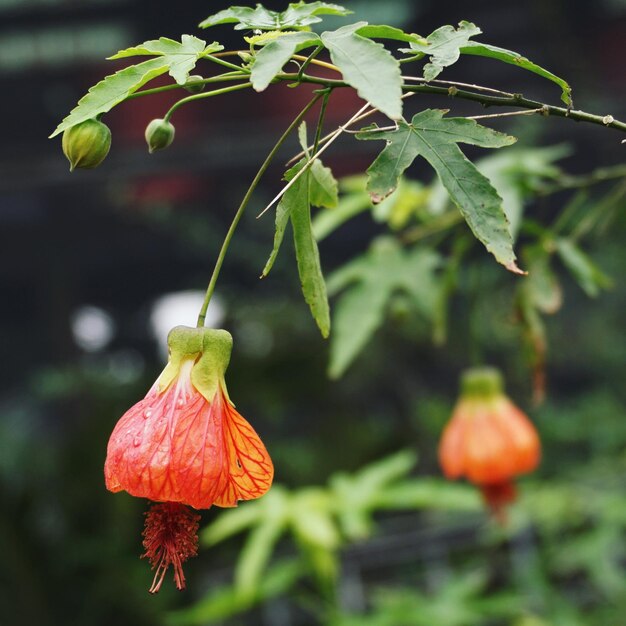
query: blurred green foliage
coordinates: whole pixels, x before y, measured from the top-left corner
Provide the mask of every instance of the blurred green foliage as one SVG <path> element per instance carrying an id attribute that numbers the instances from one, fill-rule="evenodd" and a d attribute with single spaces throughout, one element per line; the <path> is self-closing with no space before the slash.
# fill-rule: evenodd
<path id="1" fill-rule="evenodd" d="M 254 422 L 275 459 L 278 483 L 266 497 L 231 510 L 206 512 L 200 556 L 186 564 L 189 591 L 183 595 L 166 586 L 157 598 L 146 594 L 152 574 L 141 559 L 141 502 L 124 494 L 109 495 L 102 483 L 104 445 L 117 417 L 149 387 L 162 364 L 150 345 L 84 354 L 64 366 L 34 368 L 27 385 L 3 398 L 0 426 L 0 551 L 2 623 L 77 626 L 117 623 L 139 625 L 270 624 L 493 626 L 621 626 L 625 624 L 626 432 L 623 368 L 626 352 L 620 333 L 626 293 L 618 277 L 625 261 L 624 186 L 617 170 L 570 177 L 557 163 L 563 148 L 520 149 L 482 161 L 517 221 L 518 248 L 528 279 L 506 274 L 469 236 L 437 184 L 404 179 L 394 195 L 372 208 L 361 179 L 342 179 L 339 206 L 319 212 L 314 226 L 323 246 L 343 245 L 340 225 L 350 217 L 358 228 L 374 219 L 377 238 L 363 241 L 363 253 L 348 265 L 339 265 L 330 280 L 336 321 L 331 355 L 342 354 L 344 374 L 340 384 L 331 384 L 325 376 L 328 355 L 297 296 L 297 279 L 280 256 L 273 271 L 281 280 L 268 281 L 251 303 L 250 286 L 226 281 L 221 296 L 229 303 L 225 324 L 236 337 L 228 388 L 239 409 Z M 506 372 L 508 393 L 535 419 L 544 444 L 542 469 L 520 483 L 520 497 L 504 530 L 487 519 L 475 489 L 438 478 L 435 445 L 456 397 L 457 372 L 474 362 L 493 362 Z M 198 254 L 200 218 L 164 209 L 144 216 L 153 227 L 165 229 Z M 268 250 L 244 230 L 236 253 L 238 268 L 257 276 Z M 547 388 L 545 403 L 532 408 L 530 399 L 538 384 Z M 355 305 L 356 291 L 362 301 L 379 302 L 376 311 Z M 378 253 L 392 269 L 375 275 Z"/>
<path id="2" fill-rule="evenodd" d="M 604 371 L 605 386 L 580 387 L 558 378 L 555 393 L 537 410 L 545 457 L 540 476 L 523 482 L 519 502 L 512 508 L 505 528 L 483 517 L 479 497 L 472 488 L 431 477 L 435 442 L 454 401 L 449 392 L 445 400 L 437 389 L 414 388 L 408 393 L 418 404 L 420 447 L 425 452 L 426 474 L 413 472 L 414 456 L 408 451 L 389 456 L 352 473 L 333 474 L 325 487 L 275 488 L 263 499 L 222 514 L 203 531 L 203 544 L 210 547 L 245 532 L 232 583 L 212 591 L 194 606 L 169 614 L 168 624 L 218 624 L 274 597 L 287 597 L 316 623 L 344 626 L 482 625 L 539 626 L 622 624 L 626 592 L 626 502 L 622 496 L 626 477 L 624 410 L 618 371 Z M 581 293 L 594 297 L 614 284 L 588 252 L 586 242 L 603 241 L 605 255 L 617 251 L 607 238 L 609 219 L 625 206 L 623 182 L 598 195 L 586 192 L 588 185 L 620 176 L 620 169 L 577 178 L 566 175 L 555 162 L 567 152 L 559 147 L 539 149 L 523 148 L 485 159 L 479 166 L 487 171 L 504 199 L 530 277 L 514 282 L 508 274 L 499 273 L 464 235 L 456 213 L 441 194 L 440 185 L 405 180 L 391 197 L 372 208 L 361 177 L 341 181 L 342 195 L 337 207 L 319 213 L 313 226 L 320 239 L 332 234 L 343 222 L 369 210 L 395 234 L 378 238 L 364 254 L 337 270 L 329 279 L 329 293 L 337 295 L 329 372 L 338 377 L 357 359 L 345 382 L 375 380 L 377 371 L 366 364 L 386 362 L 404 357 L 395 351 L 399 342 L 447 341 L 453 363 L 468 349 L 474 358 L 501 360 L 503 352 L 519 347 L 508 359 L 514 390 L 533 388 L 536 403 L 544 398 L 546 368 L 555 350 L 557 364 L 562 341 L 572 344 L 573 337 L 553 331 L 546 317 L 584 317 L 586 327 L 602 315 L 584 303 L 577 313 L 563 306 L 567 300 L 579 301 Z M 416 559 L 409 567 L 391 557 L 371 557 L 380 566 L 368 565 L 368 550 L 400 513 L 418 527 L 442 533 L 443 537 L 421 539 L 420 546 L 430 555 L 429 541 L 439 544 L 442 557 Z M 529 203 L 580 187 L 585 191 L 571 193 L 563 211 L 527 214 Z M 354 584 L 355 573 L 366 600 L 352 604 L 345 587 Z M 580 362 L 595 371 L 606 355 L 587 351 Z M 367 428 L 361 427 L 349 443 L 367 441 Z M 577 362 L 568 362 L 559 375 L 572 376 Z M 381 564 L 387 583 L 375 580 Z M 577 282 L 582 292 L 573 293 L 568 280 Z M 452 539 L 457 528 L 463 539 L 458 544 Z M 533 375 L 520 386 L 529 365 Z M 610 325 L 603 330 L 610 336 L 617 329 Z"/>

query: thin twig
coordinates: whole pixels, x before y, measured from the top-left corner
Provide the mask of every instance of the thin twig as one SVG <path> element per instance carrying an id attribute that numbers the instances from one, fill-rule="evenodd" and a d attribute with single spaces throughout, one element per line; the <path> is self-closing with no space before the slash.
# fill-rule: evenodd
<path id="1" fill-rule="evenodd" d="M 464 117 L 464 119 L 476 120 L 481 119 L 505 117 L 524 115 L 534 115 L 541 112 L 540 108 L 539 109 L 525 110 L 519 111 L 485 115 Z M 363 130 L 345 130 L 345 133 L 354 134 L 383 131 L 392 131 L 397 129 L 397 124 L 392 126 L 380 127 L 373 128 L 370 130 L 367 129 Z"/>
<path id="2" fill-rule="evenodd" d="M 206 315 L 225 256 L 238 224 L 257 186 L 265 172 L 268 168 L 274 157 L 289 135 L 298 125 L 304 118 L 306 114 L 318 101 L 324 94 L 318 93 L 312 99 L 292 121 L 288 127 L 283 133 L 269 153 L 262 164 L 245 194 L 227 232 L 218 255 L 207 289 L 203 303 L 198 316 L 197 327 L 203 327 L 205 322 Z"/>
<path id="3" fill-rule="evenodd" d="M 494 118 L 515 116 L 520 115 L 533 115 L 538 113 L 542 113 L 542 109 L 533 109 L 529 110 L 526 110 L 493 114 L 484 115 L 476 116 L 469 116 L 465 118 L 474 120 L 481 119 Z"/>
<path id="4" fill-rule="evenodd" d="M 437 79 L 428 80 L 422 77 L 407 76 L 403 74 L 403 80 L 405 81 L 410 80 L 430 84 L 438 84 L 473 89 L 496 94 L 508 97 L 514 97 L 513 93 L 508 92 L 488 87 L 456 81 L 449 81 Z"/>
<path id="5" fill-rule="evenodd" d="M 446 88 L 429 85 L 405 85 L 405 89 L 418 93 L 428 93 L 475 101 L 487 106 L 507 106 L 538 110 L 545 116 L 556 116 L 591 123 L 626 132 L 626 123 L 616 120 L 612 115 L 596 115 L 585 112 L 547 104 L 525 98 L 520 94 L 515 94 L 511 97 L 492 96 L 454 88 Z"/>
<path id="6" fill-rule="evenodd" d="M 375 113 L 379 112 L 378 109 L 371 108 L 353 120 L 353 124 L 363 120 L 369 117 Z M 287 167 L 294 163 L 305 155 L 305 151 L 303 150 L 298 153 L 289 159 L 286 164 Z M 319 145 L 323 145 L 334 136 L 336 130 L 323 137 L 319 140 Z M 413 93 L 406 93 L 402 95 L 402 99 L 408 98 L 414 95 Z M 345 128 L 344 132 L 355 132 L 353 131 L 349 131 Z M 309 145 L 308 150 L 310 150 L 314 147 Z"/>
<path id="7" fill-rule="evenodd" d="M 548 104 L 528 99 L 519 94 L 514 94 L 510 96 L 499 96 L 477 93 L 463 89 L 459 89 L 453 85 L 448 88 L 428 84 L 418 85 L 406 85 L 402 86 L 408 93 L 427 93 L 474 101 L 486 106 L 501 106 L 540 110 L 544 116 L 553 116 L 569 118 L 575 121 L 582 121 L 626 132 L 626 123 L 615 119 L 612 115 L 597 115 L 586 112 Z M 301 81 L 328 87 L 348 87 L 349 85 L 343 81 L 305 75 L 300 78 Z M 276 79 L 293 81 L 296 76 L 292 74 L 279 74 Z"/>
<path id="8" fill-rule="evenodd" d="M 288 189 L 310 168 L 313 163 L 341 134 L 348 127 L 357 121 L 358 119 L 370 105 L 366 104 L 354 115 L 345 123 L 334 131 L 324 146 L 319 149 L 306 163 L 300 170 L 283 188 L 261 212 L 257 215 L 257 219 L 263 216 L 275 203 L 279 201 Z"/>

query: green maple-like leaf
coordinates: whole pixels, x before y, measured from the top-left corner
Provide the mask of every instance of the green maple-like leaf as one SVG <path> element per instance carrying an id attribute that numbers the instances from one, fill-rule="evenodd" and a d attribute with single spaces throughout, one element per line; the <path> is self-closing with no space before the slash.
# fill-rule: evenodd
<path id="1" fill-rule="evenodd" d="M 361 27 L 355 32 L 360 35 L 372 39 L 389 39 L 411 43 L 423 41 L 423 38 L 413 33 L 407 33 L 398 28 L 386 25 L 372 25 L 368 24 Z"/>
<path id="2" fill-rule="evenodd" d="M 304 201 L 304 193 L 301 198 L 293 207 L 290 214 L 293 231 L 297 263 L 303 294 L 323 337 L 328 337 L 330 330 L 330 313 L 326 288 L 321 266 L 318 247 L 312 230 L 309 200 Z M 304 180 L 302 186 L 306 188 L 309 183 L 310 174 L 306 173 L 302 176 Z"/>
<path id="3" fill-rule="evenodd" d="M 111 60 L 136 56 L 161 56 L 168 66 L 168 72 L 179 85 L 184 85 L 188 78 L 190 72 L 195 66 L 199 58 L 223 49 L 223 46 L 216 42 L 207 46 L 204 41 L 194 36 L 182 35 L 181 42 L 163 37 L 157 40 L 147 41 L 140 45 L 123 50 L 110 57 Z"/>
<path id="4" fill-rule="evenodd" d="M 337 271 L 328 280 L 329 293 L 334 294 L 350 286 L 337 302 L 333 319 L 333 334 L 330 353 L 329 375 L 334 378 L 340 377 L 364 347 L 384 320 L 387 305 L 392 295 L 400 291 L 411 297 L 416 308 L 429 318 L 434 310 L 436 287 L 434 274 L 439 264 L 439 257 L 432 250 L 417 248 L 407 252 L 400 247 L 395 239 L 381 238 L 374 242 L 368 252 Z"/>
<path id="5" fill-rule="evenodd" d="M 424 66 L 424 78 L 431 80 L 437 77 L 443 69 L 455 63 L 460 55 L 460 49 L 467 44 L 470 38 L 481 33 L 481 29 L 471 22 L 461 21 L 457 30 L 450 25 L 440 27 L 427 37 L 426 42 L 411 42 L 409 52 L 414 53 L 421 53 L 430 57 L 430 62 Z"/>
<path id="6" fill-rule="evenodd" d="M 311 165 L 309 181 L 309 198 L 311 206 L 333 209 L 338 205 L 338 184 L 332 173 L 331 169 L 323 165 L 319 159 L 315 159 L 317 160 Z"/>
<path id="7" fill-rule="evenodd" d="M 495 59 L 503 62 L 515 65 L 521 68 L 534 73 L 553 82 L 562 88 L 561 99 L 568 107 L 573 105 L 570 85 L 563 79 L 534 63 L 518 53 L 491 45 L 478 42 L 470 41 L 460 49 L 461 54 L 478 56 Z"/>
<path id="8" fill-rule="evenodd" d="M 424 78 L 431 80 L 435 79 L 443 69 L 455 63 L 462 54 L 486 57 L 514 65 L 543 77 L 557 84 L 562 90 L 561 99 L 568 106 L 572 106 L 571 88 L 566 81 L 533 62 L 516 52 L 483 43 L 469 40 L 475 36 L 481 34 L 481 29 L 471 22 L 461 21 L 456 29 L 450 25 L 443 26 L 436 30 L 423 41 L 410 41 L 410 48 L 400 50 L 408 53 L 429 56 L 431 61 L 424 66 Z"/>
<path id="9" fill-rule="evenodd" d="M 308 168 L 286 191 L 279 202 L 276 213 L 274 242 L 273 249 L 261 276 L 266 276 L 272 268 L 283 240 L 287 224 L 291 221 L 293 232 L 297 263 L 303 294 L 323 337 L 328 337 L 330 330 L 330 313 L 325 282 L 321 268 L 319 253 L 311 222 L 311 204 L 330 207 L 337 203 L 337 184 L 328 168 L 324 167 L 320 161 L 316 160 Z M 284 180 L 291 181 L 299 173 L 308 161 L 304 158 L 286 172 Z"/>
<path id="10" fill-rule="evenodd" d="M 307 29 L 310 25 L 321 21 L 320 15 L 336 15 L 345 16 L 352 12 L 339 5 L 322 2 L 315 2 L 309 3 L 300 2 L 290 4 L 285 11 L 279 12 L 267 9 L 258 3 L 255 8 L 237 6 L 228 8 L 206 18 L 199 26 L 205 28 L 221 24 L 235 23 L 235 30 L 253 29 L 258 30 L 296 30 Z"/>
<path id="11" fill-rule="evenodd" d="M 254 89 L 259 92 L 265 89 L 282 69 L 284 65 L 288 62 L 292 55 L 301 50 L 321 42 L 319 36 L 313 32 L 301 32 L 286 33 L 267 42 L 255 56 L 251 72 L 251 81 Z"/>
<path id="12" fill-rule="evenodd" d="M 384 46 L 358 34 L 359 29 L 367 26 L 367 22 L 359 22 L 336 30 L 322 33 L 321 38 L 323 43 L 329 51 L 332 61 L 340 70 L 345 81 L 357 91 L 358 95 L 392 119 L 399 119 L 402 114 L 402 78 L 399 63 Z"/>
<path id="13" fill-rule="evenodd" d="M 154 56 L 155 58 L 125 68 L 105 78 L 90 89 L 77 105 L 52 133 L 51 138 L 77 124 L 107 112 L 151 80 L 167 72 L 181 85 L 185 83 L 190 72 L 200 58 L 222 49 L 221 45 L 215 42 L 207 46 L 203 40 L 184 34 L 180 42 L 165 38 L 149 41 L 137 46 L 123 50 L 109 58 L 116 59 L 137 56 Z"/>
<path id="14" fill-rule="evenodd" d="M 385 140 L 387 145 L 368 169 L 368 190 L 374 202 L 379 202 L 391 193 L 397 186 L 399 178 L 417 156 L 422 156 L 434 169 L 453 202 L 460 210 L 472 231 L 501 264 L 513 272 L 522 273 L 516 264 L 508 222 L 502 204 L 502 200 L 487 178 L 467 159 L 459 148 L 457 143 L 466 143 L 482 147 L 496 148 L 512 144 L 516 138 L 492 130 L 466 118 L 444 118 L 444 110 L 425 110 L 415 115 L 410 124 L 402 119 L 394 131 L 368 130 L 357 135 L 359 139 Z"/>

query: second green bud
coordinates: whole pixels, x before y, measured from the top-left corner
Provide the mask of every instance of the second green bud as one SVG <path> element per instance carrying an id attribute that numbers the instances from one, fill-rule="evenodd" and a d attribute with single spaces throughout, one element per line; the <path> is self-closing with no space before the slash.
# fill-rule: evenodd
<path id="1" fill-rule="evenodd" d="M 149 149 L 149 153 L 166 148 L 173 142 L 175 134 L 175 128 L 170 122 L 163 119 L 158 118 L 151 121 L 146 128 L 145 132 L 145 136 Z"/>

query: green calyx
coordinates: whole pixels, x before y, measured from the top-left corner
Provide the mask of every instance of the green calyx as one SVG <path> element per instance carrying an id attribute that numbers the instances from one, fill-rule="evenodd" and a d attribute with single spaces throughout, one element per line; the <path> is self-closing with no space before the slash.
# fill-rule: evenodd
<path id="1" fill-rule="evenodd" d="M 503 394 L 503 379 L 499 370 L 492 367 L 481 367 L 467 370 L 461 375 L 461 391 L 462 397 L 468 397 L 486 399 L 495 397 Z"/>
<path id="2" fill-rule="evenodd" d="M 208 401 L 212 401 L 220 385 L 226 393 L 224 376 L 229 363 L 232 349 L 232 337 L 229 332 L 220 329 L 200 328 L 177 326 L 171 330 L 168 336 L 169 360 L 167 365 L 158 380 L 160 390 L 164 391 L 179 374 L 182 363 L 188 360 L 193 360 L 194 364 L 191 373 L 191 381 L 193 385 Z"/>
<path id="3" fill-rule="evenodd" d="M 95 119 L 89 119 L 65 130 L 62 137 L 62 149 L 70 164 L 70 172 L 77 168 L 90 169 L 97 167 L 108 154 L 111 144 L 111 131 L 105 124 Z"/>

